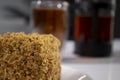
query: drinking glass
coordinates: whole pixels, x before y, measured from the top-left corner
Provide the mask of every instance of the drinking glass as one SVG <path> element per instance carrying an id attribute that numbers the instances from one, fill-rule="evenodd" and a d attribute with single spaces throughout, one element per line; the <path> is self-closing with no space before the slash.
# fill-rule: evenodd
<path id="1" fill-rule="evenodd" d="M 63 40 L 67 37 L 68 25 L 68 3 L 64 1 L 50 0 L 36 0 L 38 1 L 33 1 L 32 4 L 32 15 L 31 19 L 32 23 L 31 21 L 32 24 L 33 32 L 37 32 L 41 34 L 52 34 L 56 37 L 61 41 L 62 44 L 63 42 Z"/>

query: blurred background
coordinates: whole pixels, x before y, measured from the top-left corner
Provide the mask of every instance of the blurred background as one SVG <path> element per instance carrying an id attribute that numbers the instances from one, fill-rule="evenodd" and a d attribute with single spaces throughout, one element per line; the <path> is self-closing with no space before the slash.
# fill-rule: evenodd
<path id="1" fill-rule="evenodd" d="M 27 33 L 30 32 L 29 26 L 30 16 L 30 4 L 32 0 L 0 0 L 0 33 L 3 33 L 9 31 L 23 31 Z M 74 38 L 74 19 L 75 3 L 74 5 L 75 1 L 73 0 L 65 0 L 69 2 L 70 6 L 69 5 L 70 20 L 69 31 L 69 35 L 68 39 L 73 40 Z M 116 0 L 116 10 L 115 15 L 116 13 L 115 19 L 114 34 L 114 38 L 120 38 L 120 23 L 119 25 L 120 17 L 120 9 L 119 11 L 120 5 L 119 7 L 120 1 L 118 0 Z"/>
<path id="2" fill-rule="evenodd" d="M 92 57 L 87 57 L 77 56 L 73 54 L 74 52 L 75 47 L 74 43 L 75 37 L 74 38 L 75 24 L 75 11 L 76 5 L 75 1 L 75 0 L 66 0 L 68 3 L 69 1 L 69 6 L 68 11 L 69 9 L 69 29 L 68 33 L 67 42 L 65 43 L 64 44 L 63 48 L 61 52 L 62 56 L 62 65 L 69 66 L 75 69 L 77 69 L 81 72 L 85 73 L 89 75 L 94 79 L 92 80 L 118 80 L 119 78 L 118 79 L 120 72 L 120 48 L 119 50 L 120 44 L 120 8 L 120 0 L 116 0 L 115 5 L 116 9 L 115 10 L 114 27 L 113 32 L 114 30 L 113 37 L 113 49 L 112 47 L 113 53 L 111 53 L 115 55 L 113 55 L 109 57 L 96 57 L 98 58 Z M 30 25 L 31 8 L 31 4 L 30 6 L 32 0 L 0 0 L 0 33 L 11 32 L 22 32 L 20 31 L 27 33 L 31 33 L 33 28 Z M 79 1 L 80 0 L 76 0 L 77 1 Z"/>

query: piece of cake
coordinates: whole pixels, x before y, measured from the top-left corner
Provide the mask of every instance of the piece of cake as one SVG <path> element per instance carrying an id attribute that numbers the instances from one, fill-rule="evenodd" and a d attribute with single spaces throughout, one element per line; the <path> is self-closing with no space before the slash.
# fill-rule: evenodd
<path id="1" fill-rule="evenodd" d="M 60 71 L 61 73 L 60 59 L 59 48 L 60 44 L 59 40 L 54 37 L 55 36 L 49 35 L 41 35 L 37 33 L 29 34 L 28 35 L 24 33 L 20 32 L 18 33 L 6 33 L 2 35 L 0 35 L 0 80 L 60 80 Z"/>

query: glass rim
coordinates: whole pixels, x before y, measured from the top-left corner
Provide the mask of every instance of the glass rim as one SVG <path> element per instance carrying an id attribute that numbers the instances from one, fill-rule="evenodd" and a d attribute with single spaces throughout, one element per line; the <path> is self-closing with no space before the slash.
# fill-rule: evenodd
<path id="1" fill-rule="evenodd" d="M 37 1 L 32 1 L 32 4 L 40 5 L 42 2 L 49 2 L 58 4 L 61 3 L 63 5 L 69 6 L 69 3 L 67 1 L 63 1 L 53 0 L 35 0 Z"/>
<path id="2" fill-rule="evenodd" d="M 31 2 L 66 2 L 68 1 L 64 1 L 52 0 L 35 0 Z"/>
<path id="3" fill-rule="evenodd" d="M 68 9 L 69 3 L 67 1 L 63 1 L 53 0 L 35 0 L 37 1 L 32 1 L 31 5 L 32 5 L 33 8 L 56 8 L 63 9 L 61 8 Z M 50 4 L 51 4 L 51 5 L 50 6 Z"/>

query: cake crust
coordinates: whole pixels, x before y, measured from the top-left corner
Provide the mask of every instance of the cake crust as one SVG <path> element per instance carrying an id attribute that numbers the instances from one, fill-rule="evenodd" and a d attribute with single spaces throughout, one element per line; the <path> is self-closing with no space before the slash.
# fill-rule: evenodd
<path id="1" fill-rule="evenodd" d="M 37 33 L 27 34 L 26 34 L 22 32 L 17 32 L 19 33 L 6 33 L 2 35 L 0 35 L 0 80 L 60 80 L 60 71 L 61 73 L 60 59 L 59 48 L 60 44 L 59 40 L 50 34 L 48 35 L 41 35 Z"/>

